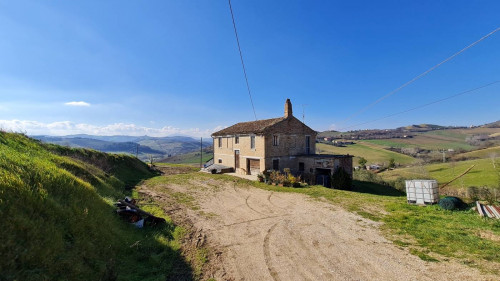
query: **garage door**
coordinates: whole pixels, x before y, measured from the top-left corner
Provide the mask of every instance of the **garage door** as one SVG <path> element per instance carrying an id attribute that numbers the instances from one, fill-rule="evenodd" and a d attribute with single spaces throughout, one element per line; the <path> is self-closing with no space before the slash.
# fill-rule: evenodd
<path id="1" fill-rule="evenodd" d="M 258 159 L 249 159 L 249 170 L 251 175 L 256 175 L 260 173 L 260 160 Z"/>

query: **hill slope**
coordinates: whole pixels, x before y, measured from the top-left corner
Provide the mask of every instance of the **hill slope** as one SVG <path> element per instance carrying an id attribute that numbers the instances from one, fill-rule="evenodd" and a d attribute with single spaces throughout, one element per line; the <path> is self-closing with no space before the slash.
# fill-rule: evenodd
<path id="1" fill-rule="evenodd" d="M 388 164 L 390 159 L 393 158 L 395 162 L 403 165 L 411 164 L 417 161 L 415 158 L 402 154 L 394 152 L 384 149 L 384 147 L 373 144 L 366 142 L 358 142 L 353 145 L 349 145 L 345 147 L 340 147 L 319 143 L 316 144 L 317 150 L 319 150 L 323 153 L 336 154 L 347 154 L 354 155 L 353 163 L 354 167 L 358 165 L 358 161 L 361 156 L 368 160 L 368 164 L 380 164 L 384 163 Z"/>
<path id="2" fill-rule="evenodd" d="M 181 258 L 170 242 L 173 234 L 173 226 L 169 224 L 155 230 L 137 229 L 122 221 L 114 213 L 112 202 L 127 193 L 125 188 L 153 175 L 146 165 L 134 158 L 121 155 L 109 155 L 100 152 L 81 149 L 71 149 L 55 145 L 46 145 L 18 134 L 0 132 L 0 216 L 4 219 L 0 228 L 1 245 L 0 280 L 164 280 Z"/>
<path id="3" fill-rule="evenodd" d="M 414 167 L 397 169 L 390 171 L 385 171 L 378 174 L 387 180 L 394 180 L 400 177 L 411 179 L 429 178 L 436 179 L 439 184 L 444 184 L 458 176 L 474 164 L 475 166 L 471 171 L 459 179 L 451 183 L 448 187 L 453 188 L 466 188 L 472 186 L 478 187 L 483 186 L 495 187 L 499 186 L 500 182 L 498 171 L 493 167 L 491 159 L 477 159 L 475 160 L 471 160 L 455 162 L 434 164 L 423 166 L 418 166 Z"/>

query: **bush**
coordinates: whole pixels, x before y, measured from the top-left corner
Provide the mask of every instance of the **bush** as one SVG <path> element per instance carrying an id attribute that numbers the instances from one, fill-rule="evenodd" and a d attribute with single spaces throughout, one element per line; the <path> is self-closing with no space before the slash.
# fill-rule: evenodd
<path id="1" fill-rule="evenodd" d="M 360 181 L 371 182 L 375 183 L 382 184 L 386 185 L 387 183 L 378 175 L 374 173 L 367 170 L 355 170 L 353 174 L 353 179 Z"/>
<path id="2" fill-rule="evenodd" d="M 345 170 L 341 168 L 337 168 L 333 174 L 332 177 L 331 182 L 332 187 L 338 189 L 351 190 L 352 188 L 352 181 L 351 177 Z"/>
<path id="3" fill-rule="evenodd" d="M 406 194 L 406 181 L 407 179 L 402 177 L 398 177 L 391 185 L 396 189 L 402 192 L 405 192 Z"/>

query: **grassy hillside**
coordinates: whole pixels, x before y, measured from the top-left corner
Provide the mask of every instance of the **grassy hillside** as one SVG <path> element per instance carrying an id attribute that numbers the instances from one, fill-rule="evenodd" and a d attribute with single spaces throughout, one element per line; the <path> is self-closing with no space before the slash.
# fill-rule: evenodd
<path id="1" fill-rule="evenodd" d="M 160 160 L 160 162 L 170 163 L 177 164 L 199 164 L 200 162 L 200 153 L 198 150 L 197 152 L 193 152 L 177 155 Z M 204 149 L 202 157 L 202 163 L 204 163 L 213 158 L 213 149 L 210 147 Z"/>
<path id="2" fill-rule="evenodd" d="M 145 164 L 132 157 L 120 155 L 113 155 L 81 149 L 71 149 L 54 145 L 45 145 L 19 134 L 0 132 L 0 216 L 4 219 L 0 228 L 1 245 L 0 280 L 164 280 L 182 263 L 174 237 L 177 232 L 171 224 L 167 224 L 157 229 L 137 229 L 119 219 L 114 212 L 113 201 L 127 194 L 127 188 L 153 175 Z"/>
<path id="3" fill-rule="evenodd" d="M 394 158 L 396 163 L 399 163 L 403 165 L 411 164 L 417 161 L 416 159 L 406 155 L 390 151 L 385 149 L 381 146 L 367 142 L 362 141 L 358 141 L 355 145 L 349 145 L 345 147 L 338 147 L 330 145 L 319 143 L 316 144 L 317 150 L 319 149 L 321 153 L 336 154 L 348 154 L 356 156 L 353 160 L 353 165 L 356 166 L 360 157 L 364 157 L 368 162 L 368 164 L 383 163 L 388 163 L 391 158 Z"/>
<path id="4" fill-rule="evenodd" d="M 490 148 L 482 149 L 464 153 L 459 154 L 454 156 L 455 159 L 471 159 L 475 158 L 486 159 L 492 157 L 492 156 L 500 159 L 500 146 L 496 146 Z"/>
<path id="5" fill-rule="evenodd" d="M 468 151 L 473 150 L 478 148 L 471 145 L 466 142 L 466 137 L 474 135 L 488 135 L 492 136 L 500 132 L 500 128 L 474 128 L 470 129 L 453 129 L 437 130 L 414 134 L 413 138 L 398 138 L 384 139 L 366 140 L 364 141 L 388 147 L 394 147 L 398 148 L 411 147 L 417 147 L 430 150 L 449 149 L 453 149 L 457 150 L 460 149 Z"/>
<path id="6" fill-rule="evenodd" d="M 420 178 L 431 178 L 437 180 L 439 184 L 444 184 L 461 174 L 471 166 L 474 165 L 476 166 L 466 175 L 450 184 L 450 187 L 465 188 L 471 186 L 487 186 L 494 187 L 498 185 L 499 183 L 498 175 L 494 168 L 490 159 L 480 159 L 476 160 L 472 160 L 456 162 L 444 163 L 427 165 L 422 167 L 416 166 L 416 167 L 396 169 L 391 171 L 386 171 L 378 174 L 387 180 L 394 180 L 400 177 L 417 179 Z"/>

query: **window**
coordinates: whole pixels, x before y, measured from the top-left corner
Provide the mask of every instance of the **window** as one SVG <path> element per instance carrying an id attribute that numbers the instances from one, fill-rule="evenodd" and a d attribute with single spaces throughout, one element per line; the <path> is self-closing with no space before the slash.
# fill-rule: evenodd
<path id="1" fill-rule="evenodd" d="M 250 147 L 251 149 L 255 149 L 255 136 L 250 136 Z"/>
<path id="2" fill-rule="evenodd" d="M 239 136 L 235 136 L 235 144 L 239 144 Z"/>
<path id="3" fill-rule="evenodd" d="M 218 163 L 222 163 L 222 159 L 218 159 Z"/>
<path id="4" fill-rule="evenodd" d="M 279 144 L 279 137 L 277 135 L 273 135 L 273 146 L 278 146 Z"/>
<path id="5" fill-rule="evenodd" d="M 273 170 L 279 171 L 279 159 L 273 159 Z"/>
<path id="6" fill-rule="evenodd" d="M 299 172 L 301 172 L 305 171 L 305 167 L 304 162 L 299 162 L 299 170 L 298 168 Z"/>
<path id="7" fill-rule="evenodd" d="M 218 137 L 218 147 L 221 148 L 222 148 L 222 137 Z"/>

